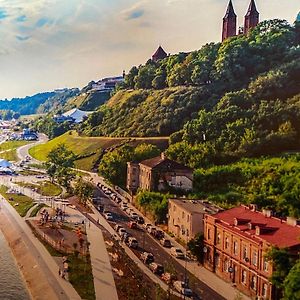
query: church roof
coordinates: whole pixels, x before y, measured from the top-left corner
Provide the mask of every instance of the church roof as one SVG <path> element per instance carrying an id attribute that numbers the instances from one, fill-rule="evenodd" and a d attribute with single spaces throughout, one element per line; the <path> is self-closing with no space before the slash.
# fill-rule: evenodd
<path id="1" fill-rule="evenodd" d="M 236 17 L 236 16 L 233 6 L 232 1 L 230 0 L 225 14 L 224 18 L 227 18 Z"/>
<path id="2" fill-rule="evenodd" d="M 153 53 L 152 59 L 155 60 L 163 59 L 167 57 L 167 53 L 165 52 L 161 46 L 160 45 L 154 54 Z"/>
<path id="3" fill-rule="evenodd" d="M 248 10 L 246 14 L 246 16 L 255 15 L 253 14 L 258 14 L 257 8 L 256 7 L 255 0 L 251 0 Z"/>

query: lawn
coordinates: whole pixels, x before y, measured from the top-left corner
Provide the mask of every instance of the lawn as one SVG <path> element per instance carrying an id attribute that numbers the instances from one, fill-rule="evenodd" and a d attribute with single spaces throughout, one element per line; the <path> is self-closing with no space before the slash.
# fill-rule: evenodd
<path id="1" fill-rule="evenodd" d="M 38 213 L 43 207 L 47 206 L 46 204 L 42 203 L 38 204 L 32 211 L 31 210 L 30 217 L 35 217 Z"/>
<path id="2" fill-rule="evenodd" d="M 62 192 L 62 188 L 58 185 L 49 181 L 43 181 L 45 182 L 41 182 L 34 184 L 30 183 L 18 182 L 17 184 L 23 187 L 31 188 L 32 189 L 36 189 L 37 193 L 38 193 L 44 196 L 59 196 Z"/>
<path id="3" fill-rule="evenodd" d="M 16 154 L 16 149 L 11 149 L 13 150 L 6 150 L 0 153 L 0 158 L 3 159 L 10 161 L 17 161 L 18 159 L 17 152 Z"/>
<path id="4" fill-rule="evenodd" d="M 74 131 L 70 131 L 44 144 L 36 145 L 29 149 L 29 152 L 32 157 L 41 161 L 46 161 L 49 152 L 60 144 L 64 144 L 77 155 L 82 157 L 75 162 L 75 167 L 81 169 L 91 171 L 93 164 L 97 159 L 101 153 L 101 149 L 106 149 L 117 145 L 123 143 L 128 142 L 134 146 L 143 143 L 149 143 L 157 145 L 159 148 L 164 149 L 168 146 L 168 137 L 146 138 L 130 138 L 122 137 L 118 138 L 106 137 L 84 137 L 80 136 Z"/>
<path id="5" fill-rule="evenodd" d="M 85 258 L 81 258 L 80 256 L 72 255 L 68 256 L 70 272 L 69 270 L 69 280 L 76 290 L 82 299 L 93 300 L 95 299 L 94 281 L 93 280 L 91 261 L 89 255 Z"/>
<path id="6" fill-rule="evenodd" d="M 1 144 L 0 145 L 0 151 L 11 150 L 16 149 L 24 145 L 31 143 L 30 141 L 9 141 L 5 142 Z"/>
<path id="7" fill-rule="evenodd" d="M 8 194 L 7 192 L 8 188 L 5 186 L 1 185 L 0 188 L 0 193 L 15 209 L 19 214 L 20 216 L 24 217 L 29 209 L 33 206 L 34 206 L 34 203 L 32 199 L 24 195 L 20 194 Z"/>

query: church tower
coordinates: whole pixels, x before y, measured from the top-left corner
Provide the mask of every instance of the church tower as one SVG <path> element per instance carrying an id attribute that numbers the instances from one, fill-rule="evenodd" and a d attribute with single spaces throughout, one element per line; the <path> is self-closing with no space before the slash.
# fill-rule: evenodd
<path id="1" fill-rule="evenodd" d="M 259 12 L 258 12 L 256 7 L 255 0 L 251 0 L 248 10 L 245 16 L 244 25 L 244 34 L 248 34 L 249 30 L 252 28 L 256 27 L 259 22 Z"/>
<path id="2" fill-rule="evenodd" d="M 222 40 L 223 41 L 228 38 L 234 36 L 236 36 L 237 26 L 237 17 L 234 10 L 233 5 L 231 0 L 230 0 L 224 17 L 223 20 Z"/>

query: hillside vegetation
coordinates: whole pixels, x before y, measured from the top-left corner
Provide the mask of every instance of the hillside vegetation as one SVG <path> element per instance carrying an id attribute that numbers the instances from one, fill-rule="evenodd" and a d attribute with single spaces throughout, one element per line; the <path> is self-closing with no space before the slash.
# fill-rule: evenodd
<path id="1" fill-rule="evenodd" d="M 117 93 L 85 122 L 80 130 L 89 135 L 94 136 L 100 135 L 119 136 L 131 135 L 138 136 L 146 136 L 168 135 L 182 129 L 184 123 L 198 118 L 198 112 L 201 111 L 214 113 L 218 109 L 223 111 L 239 105 L 249 109 L 260 102 L 291 98 L 299 93 L 299 45 L 300 25 L 290 26 L 286 21 L 276 20 L 261 22 L 248 36 L 242 35 L 229 39 L 222 43 L 211 43 L 204 46 L 199 50 L 188 54 L 182 53 L 170 56 L 163 60 L 156 62 L 150 60 L 144 65 L 132 68 L 126 76 L 124 84 L 119 86 Z M 222 106 L 228 93 L 237 93 L 234 100 Z M 214 131 L 214 127 L 207 126 L 207 131 Z M 233 102 L 240 99 L 239 103 Z M 260 127 L 255 130 L 261 131 Z"/>

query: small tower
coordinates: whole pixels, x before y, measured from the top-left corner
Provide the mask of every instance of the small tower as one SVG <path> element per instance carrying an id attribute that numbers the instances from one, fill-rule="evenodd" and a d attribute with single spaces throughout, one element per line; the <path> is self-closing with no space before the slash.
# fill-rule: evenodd
<path id="1" fill-rule="evenodd" d="M 237 26 L 237 17 L 234 10 L 233 5 L 231 0 L 230 0 L 224 17 L 223 20 L 222 40 L 223 41 L 228 38 L 234 36 L 236 36 Z"/>
<path id="2" fill-rule="evenodd" d="M 168 56 L 166 52 L 165 52 L 161 46 L 160 45 L 154 54 L 153 53 L 152 59 L 155 63 L 156 62 L 165 58 Z"/>
<path id="3" fill-rule="evenodd" d="M 251 0 L 248 10 L 245 16 L 244 25 L 244 34 L 249 34 L 247 33 L 251 30 L 249 29 L 256 27 L 259 22 L 259 12 L 258 12 L 256 7 L 255 0 Z"/>

